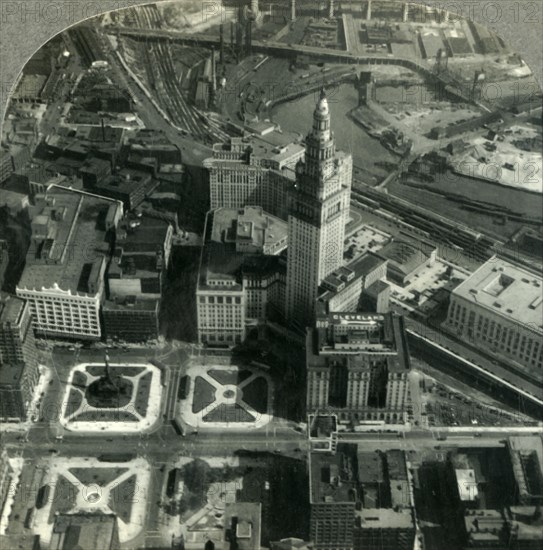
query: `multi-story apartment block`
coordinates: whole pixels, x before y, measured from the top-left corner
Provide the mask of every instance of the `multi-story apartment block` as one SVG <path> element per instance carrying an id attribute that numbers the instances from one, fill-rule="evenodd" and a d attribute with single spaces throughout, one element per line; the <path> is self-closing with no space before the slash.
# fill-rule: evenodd
<path id="1" fill-rule="evenodd" d="M 327 550 L 379 550 L 383 549 L 406 550 L 413 548 L 415 529 L 413 513 L 409 500 L 409 489 L 405 457 L 401 451 L 377 452 L 364 452 L 361 445 L 339 443 L 335 454 L 318 452 L 313 452 L 309 454 L 311 516 L 310 521 L 310 537 L 314 549 Z"/>
<path id="2" fill-rule="evenodd" d="M 393 423 L 404 422 L 406 413 L 405 409 L 408 392 L 409 355 L 403 325 L 403 318 L 392 313 L 384 314 L 345 313 L 328 314 L 317 317 L 316 328 L 307 332 L 306 347 L 307 385 L 307 413 L 326 411 L 336 413 L 340 423 L 356 424 L 376 421 Z"/>
<path id="3" fill-rule="evenodd" d="M 452 291 L 448 313 L 444 327 L 459 337 L 488 352 L 515 365 L 525 373 L 540 380 L 543 366 L 543 280 L 541 275 L 501 258 L 495 256 L 480 267 L 468 278 Z"/>
<path id="4" fill-rule="evenodd" d="M 205 161 L 204 165 L 209 169 L 210 187 L 210 209 L 225 208 L 239 208 L 249 205 L 257 205 L 274 215 L 286 219 L 288 190 L 293 184 L 295 178 L 294 167 L 304 154 L 304 147 L 298 143 L 290 142 L 295 137 L 275 132 L 261 136 L 248 136 L 241 138 L 231 138 L 229 143 L 215 145 L 213 149 L 213 157 Z"/>
<path id="5" fill-rule="evenodd" d="M 289 241 L 287 271 L 287 293 L 286 314 L 291 329 L 303 330 L 314 322 L 316 301 L 320 285 L 326 277 L 342 266 L 343 260 L 345 228 L 349 214 L 352 171 L 352 157 L 336 150 L 333 133 L 330 126 L 330 114 L 327 99 L 323 90 L 313 114 L 313 126 L 306 138 L 305 159 L 296 165 L 296 183 L 289 195 Z"/>
<path id="6" fill-rule="evenodd" d="M 96 339 L 101 338 L 100 309 L 104 296 L 104 274 L 110 253 L 115 229 L 122 214 L 122 204 L 117 201 L 73 190 L 52 186 L 45 195 L 38 195 L 31 213 L 32 237 L 26 260 L 26 265 L 16 289 L 16 295 L 29 301 L 35 331 L 42 335 L 63 338 Z"/>
<path id="7" fill-rule="evenodd" d="M 287 227 L 285 222 L 264 212 L 261 208 L 246 207 L 238 210 L 221 208 L 209 213 L 206 220 L 205 241 L 201 256 L 196 296 L 197 310 L 198 338 L 200 342 L 213 345 L 233 345 L 244 340 L 248 326 L 254 326 L 264 321 L 271 312 L 283 315 L 285 288 L 285 262 L 282 253 L 286 245 Z"/>
<path id="8" fill-rule="evenodd" d="M 0 293 L 0 364 L 10 364 L 25 363 L 32 368 L 37 365 L 37 354 L 32 323 L 31 309 L 30 304 L 19 298 L 5 293 Z"/>

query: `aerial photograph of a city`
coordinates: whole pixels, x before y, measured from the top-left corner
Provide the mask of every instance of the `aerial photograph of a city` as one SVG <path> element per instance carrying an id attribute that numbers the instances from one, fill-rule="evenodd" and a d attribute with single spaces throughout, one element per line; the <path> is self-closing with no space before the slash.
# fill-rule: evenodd
<path id="1" fill-rule="evenodd" d="M 261 550 L 543 550 L 543 95 L 539 78 L 513 46 L 488 27 L 442 6 L 399 0 L 173 0 L 117 9 L 81 21 L 50 39 L 28 60 L 11 92 L 0 132 L 0 549 L 5 550 Z"/>

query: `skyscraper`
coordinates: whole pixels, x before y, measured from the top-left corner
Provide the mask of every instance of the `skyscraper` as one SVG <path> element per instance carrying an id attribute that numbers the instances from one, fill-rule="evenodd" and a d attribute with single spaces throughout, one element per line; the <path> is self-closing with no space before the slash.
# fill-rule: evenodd
<path id="1" fill-rule="evenodd" d="M 303 330 L 314 322 L 315 315 L 315 303 L 318 293 L 318 287 L 324 278 L 342 265 L 344 244 L 345 226 L 348 220 L 352 171 L 352 159 L 350 155 L 336 151 L 333 133 L 330 126 L 330 114 L 328 102 L 323 89 L 314 111 L 312 128 L 306 139 L 305 160 L 298 163 L 296 167 L 296 184 L 289 195 L 289 214 L 288 218 L 289 240 L 287 270 L 287 300 L 286 305 L 287 321 L 292 329 Z"/>

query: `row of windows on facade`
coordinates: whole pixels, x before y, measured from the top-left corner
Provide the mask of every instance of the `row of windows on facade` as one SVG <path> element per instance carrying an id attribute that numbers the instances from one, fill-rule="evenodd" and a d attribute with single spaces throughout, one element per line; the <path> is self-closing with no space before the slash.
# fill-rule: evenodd
<path id="1" fill-rule="evenodd" d="M 56 305 L 60 304 L 78 306 L 85 306 L 85 303 L 89 303 L 91 307 L 96 302 L 96 298 L 82 296 L 80 297 L 69 298 L 55 297 L 49 297 L 37 296 L 31 293 L 22 293 L 22 292 L 17 295 L 30 301 L 31 305 L 36 304 L 42 306 L 51 304 Z"/>
<path id="2" fill-rule="evenodd" d="M 538 353 L 541 345 L 539 341 L 524 335 L 521 337 L 519 332 L 513 328 L 505 327 L 498 322 L 478 315 L 476 318 L 476 312 L 470 311 L 468 322 L 465 325 L 465 320 L 467 312 L 467 308 L 454 303 L 451 310 L 451 315 L 453 318 L 453 324 L 455 327 L 466 326 L 468 331 L 472 336 L 475 331 L 476 336 L 481 337 L 484 341 L 493 342 L 503 348 L 510 352 L 529 357 Z"/>
<path id="3" fill-rule="evenodd" d="M 237 304 L 241 304 L 241 297 L 224 297 L 220 296 L 216 297 L 212 296 L 199 296 L 199 303 L 204 304 L 233 304 L 233 303 Z"/>
<path id="4" fill-rule="evenodd" d="M 95 327 L 98 323 L 98 319 L 97 315 L 84 315 L 80 316 L 70 315 L 59 315 L 46 314 L 38 312 L 37 314 L 34 314 L 33 318 L 36 324 L 46 324 L 57 323 L 66 325 L 75 324 L 86 324 L 90 323 Z"/>
<path id="5" fill-rule="evenodd" d="M 203 335 L 201 340 L 208 341 L 230 342 L 234 342 L 238 343 L 241 342 L 241 336 L 239 335 L 228 335 L 218 334 L 216 335 L 213 334 L 209 335 Z"/>
<path id="6" fill-rule="evenodd" d="M 39 304 L 36 308 L 31 306 L 31 310 L 34 316 L 41 315 L 49 315 L 88 316 L 96 315 L 97 311 L 96 305 L 86 306 L 71 306 L 70 308 L 60 305 L 49 305 L 45 306 Z"/>

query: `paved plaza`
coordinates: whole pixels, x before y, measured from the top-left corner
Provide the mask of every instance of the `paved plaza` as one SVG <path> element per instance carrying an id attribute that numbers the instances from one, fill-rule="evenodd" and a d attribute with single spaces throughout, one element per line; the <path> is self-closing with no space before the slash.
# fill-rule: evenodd
<path id="1" fill-rule="evenodd" d="M 151 468 L 148 462 L 142 458 L 120 463 L 101 462 L 95 458 L 74 457 L 70 458 L 51 458 L 42 487 L 49 487 L 46 497 L 42 499 L 41 506 L 37 505 L 31 527 L 34 533 L 40 535 L 40 540 L 49 545 L 56 513 L 96 513 L 113 514 L 117 516 L 120 542 L 125 542 L 134 538 L 139 534 L 145 523 L 146 500 L 151 473 Z"/>
<path id="2" fill-rule="evenodd" d="M 75 366 L 70 373 L 59 423 L 67 430 L 79 432 L 138 432 L 150 429 L 157 421 L 160 415 L 162 390 L 160 370 L 156 366 L 149 364 L 136 364 L 132 365 L 112 364 L 110 369 L 128 383 L 130 390 L 130 394 L 126 400 L 114 407 L 108 406 L 99 407 L 89 402 L 88 387 L 104 375 L 104 365 L 97 363 L 88 363 Z"/>
<path id="3" fill-rule="evenodd" d="M 187 424 L 195 428 L 259 428 L 265 426 L 272 418 L 272 382 L 268 375 L 250 367 L 226 366 L 218 365 L 212 366 L 193 365 L 186 372 L 191 384 L 186 399 L 181 401 L 180 411 L 182 420 Z"/>

